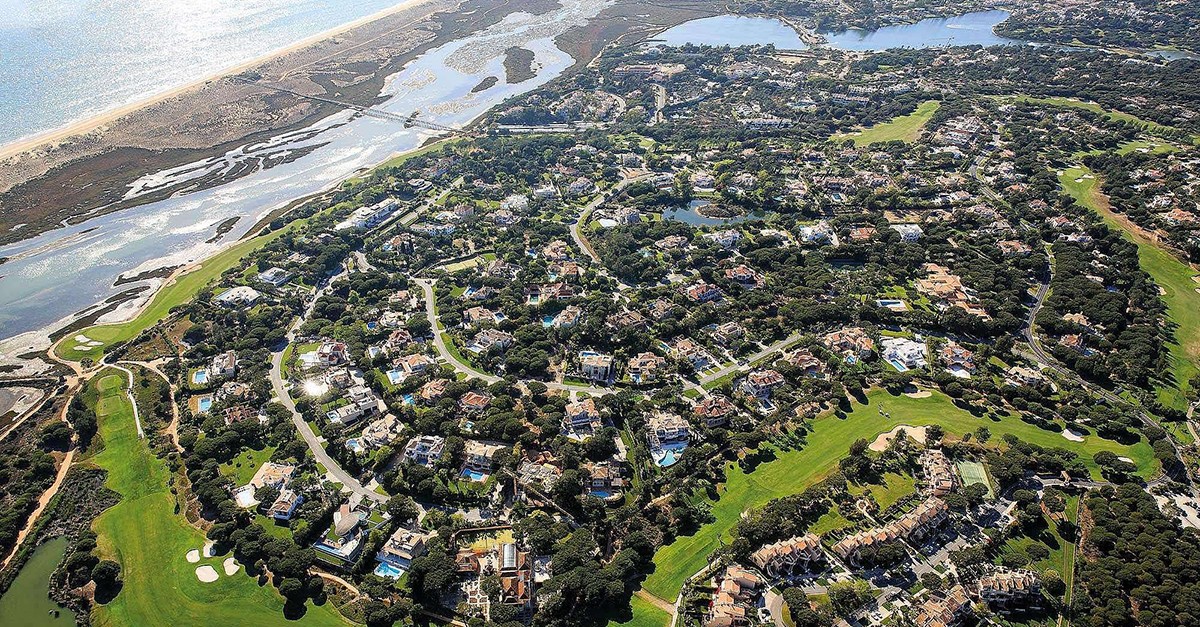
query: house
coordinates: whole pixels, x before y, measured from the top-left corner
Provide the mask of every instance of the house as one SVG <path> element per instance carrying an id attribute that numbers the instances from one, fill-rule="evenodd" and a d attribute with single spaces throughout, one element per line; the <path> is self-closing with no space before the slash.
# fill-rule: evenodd
<path id="1" fill-rule="evenodd" d="M 1005 384 L 1012 386 L 1021 386 L 1021 385 L 1033 387 L 1045 382 L 1045 377 L 1037 370 L 1024 366 L 1016 366 L 1005 371 Z"/>
<path id="2" fill-rule="evenodd" d="M 394 571 L 396 579 L 410 568 L 414 560 L 422 556 L 426 550 L 426 543 L 437 534 L 419 529 L 411 529 L 402 526 L 393 533 L 376 554 L 376 561 L 392 567 L 389 571 L 389 577 Z"/>
<path id="3" fill-rule="evenodd" d="M 723 298 L 723 293 L 717 286 L 704 282 L 687 287 L 685 291 L 686 296 L 695 303 L 704 303 L 718 301 Z"/>
<path id="4" fill-rule="evenodd" d="M 541 490 L 547 490 L 553 487 L 554 483 L 561 477 L 562 470 L 548 453 L 542 453 L 530 459 L 523 459 L 518 467 L 517 474 L 519 484 L 532 485 Z"/>
<path id="5" fill-rule="evenodd" d="M 737 410 L 736 406 L 725 396 L 715 395 L 705 398 L 695 406 L 693 411 L 697 417 L 704 421 L 706 427 L 714 428 L 726 425 L 730 417 L 736 414 Z"/>
<path id="6" fill-rule="evenodd" d="M 579 306 L 569 305 L 551 319 L 551 326 L 555 328 L 569 328 L 574 326 L 578 323 L 582 316 L 583 310 Z"/>
<path id="7" fill-rule="evenodd" d="M 877 235 L 878 231 L 873 227 L 858 227 L 851 229 L 849 235 L 850 241 L 863 242 L 869 241 Z"/>
<path id="8" fill-rule="evenodd" d="M 939 350 L 939 357 L 946 366 L 948 371 L 956 376 L 964 377 L 968 377 L 974 374 L 977 368 L 974 360 L 974 356 L 973 352 L 960 345 L 955 342 L 949 342 Z"/>
<path id="9" fill-rule="evenodd" d="M 957 477 L 953 466 L 943 452 L 938 449 L 927 449 L 921 453 L 920 461 L 924 480 L 931 494 L 940 497 L 945 496 L 954 491 L 957 485 Z"/>
<path id="10" fill-rule="evenodd" d="M 822 362 L 806 349 L 801 348 L 792 353 L 787 360 L 789 364 L 797 369 L 806 376 L 817 378 L 822 376 L 824 367 Z"/>
<path id="11" fill-rule="evenodd" d="M 772 369 L 765 370 L 755 370 L 748 374 L 741 384 L 741 389 L 751 396 L 758 398 L 768 398 L 773 390 L 784 383 L 785 379 L 779 372 Z"/>
<path id="12" fill-rule="evenodd" d="M 396 198 L 387 198 L 373 205 L 357 208 L 344 220 L 335 225 L 334 230 L 365 229 L 372 228 L 382 223 L 393 214 L 401 204 Z M 420 182 L 428 184 L 425 180 Z"/>
<path id="13" fill-rule="evenodd" d="M 209 365 L 209 376 L 213 378 L 231 378 L 236 375 L 238 363 L 236 351 L 228 351 L 214 356 Z"/>
<path id="14" fill-rule="evenodd" d="M 404 425 L 395 415 L 389 414 L 372 422 L 365 428 L 357 439 L 358 444 L 365 450 L 375 449 L 389 445 L 396 441 L 404 431 Z"/>
<path id="15" fill-rule="evenodd" d="M 547 259 L 553 261 L 565 261 L 571 259 L 571 248 L 564 240 L 554 240 L 545 246 L 542 251 L 543 256 Z"/>
<path id="16" fill-rule="evenodd" d="M 334 514 L 333 524 L 326 534 L 314 544 L 314 548 L 338 559 L 345 562 L 352 562 L 357 559 L 358 554 L 362 547 L 362 523 L 361 515 L 357 512 L 352 510 L 349 504 L 342 504 Z"/>
<path id="17" fill-rule="evenodd" d="M 252 419 L 258 419 L 258 412 L 247 405 L 238 405 L 224 409 L 224 415 L 225 425 L 230 425 Z"/>
<path id="18" fill-rule="evenodd" d="M 949 510 L 947 504 L 940 497 L 930 496 L 919 504 L 916 508 L 884 526 L 865 530 L 843 538 L 834 545 L 832 551 L 842 559 L 852 565 L 857 564 L 859 553 L 862 549 L 899 540 L 910 542 L 920 541 L 932 533 L 948 516 Z"/>
<path id="19" fill-rule="evenodd" d="M 480 413 L 485 410 L 492 399 L 490 395 L 473 391 L 468 391 L 459 401 L 459 406 L 464 412 L 471 413 Z"/>
<path id="20" fill-rule="evenodd" d="M 875 343 L 861 327 L 849 327 L 826 335 L 821 339 L 826 348 L 841 355 L 849 361 L 855 361 L 868 358 L 873 354 Z"/>
<path id="21" fill-rule="evenodd" d="M 396 329 L 390 333 L 388 338 L 384 344 L 383 348 L 386 353 L 398 352 L 404 349 L 409 345 L 413 343 L 413 338 L 411 333 L 406 329 Z"/>
<path id="22" fill-rule="evenodd" d="M 615 500 L 621 498 L 625 484 L 619 464 L 608 461 L 585 464 L 583 469 L 587 476 L 584 487 L 585 493 L 607 500 Z"/>
<path id="23" fill-rule="evenodd" d="M 741 324 L 734 322 L 726 322 L 711 328 L 710 333 L 715 340 L 723 346 L 728 346 L 745 336 L 745 329 Z"/>
<path id="24" fill-rule="evenodd" d="M 581 401 L 568 404 L 565 409 L 564 426 L 567 431 L 574 433 L 594 433 L 602 428 L 601 416 L 592 397 Z"/>
<path id="25" fill-rule="evenodd" d="M 683 358 L 687 360 L 695 370 L 701 370 L 713 365 L 714 359 L 703 347 L 686 337 L 681 337 L 675 341 L 671 348 L 671 354 L 677 357 Z"/>
<path id="26" fill-rule="evenodd" d="M 630 328 L 645 330 L 648 326 L 647 320 L 639 312 L 628 310 L 623 310 L 611 316 L 606 322 L 606 325 L 613 329 L 618 331 Z"/>
<path id="27" fill-rule="evenodd" d="M 354 385 L 347 390 L 344 398 L 348 403 L 327 412 L 327 417 L 332 423 L 349 424 L 355 422 L 365 416 L 372 415 L 380 410 L 382 402 L 371 389 L 363 385 Z"/>
<path id="28" fill-rule="evenodd" d="M 496 316 L 494 312 L 482 306 L 477 306 L 469 308 L 465 311 L 462 318 L 464 326 L 470 326 L 479 324 L 485 322 L 491 323 L 496 321 Z"/>
<path id="29" fill-rule="evenodd" d="M 1003 257 L 1007 258 L 1028 257 L 1032 252 L 1032 248 L 1023 242 L 1016 240 L 1004 240 L 998 242 L 997 246 Z"/>
<path id="30" fill-rule="evenodd" d="M 809 225 L 804 225 L 799 228 L 799 237 L 801 241 L 807 244 L 820 245 L 835 242 L 835 235 L 829 223 L 824 221 L 821 221 L 817 223 Z"/>
<path id="31" fill-rule="evenodd" d="M 1041 595 L 1040 582 L 1036 574 L 1030 571 L 1022 570 L 999 570 L 979 578 L 978 587 L 979 597 L 990 606 L 1001 610 L 1027 607 L 1031 605 L 1036 605 Z"/>
<path id="32" fill-rule="evenodd" d="M 486 353 L 494 349 L 501 351 L 507 350 L 514 343 L 515 339 L 513 335 L 496 329 L 485 329 L 477 334 L 466 347 L 466 350 L 478 354 Z"/>
<path id="33" fill-rule="evenodd" d="M 916 627 L 955 627 L 961 624 L 963 620 L 971 611 L 971 605 L 965 589 L 961 584 L 957 584 L 940 596 L 931 596 L 917 606 L 913 621 Z"/>
<path id="34" fill-rule="evenodd" d="M 519 551 L 515 545 L 510 543 L 500 545 L 499 554 L 499 588 L 497 602 L 506 605 L 528 608 L 532 604 L 534 596 L 533 561 L 528 552 Z"/>
<path id="35" fill-rule="evenodd" d="M 272 267 L 267 270 L 259 273 L 256 278 L 260 282 L 277 288 L 282 286 L 289 282 L 292 277 L 291 273 L 277 267 Z"/>
<path id="36" fill-rule="evenodd" d="M 446 440 L 442 436 L 421 435 L 410 440 L 405 447 L 402 458 L 411 463 L 431 467 L 441 458 Z"/>
<path id="37" fill-rule="evenodd" d="M 659 443 L 686 442 L 690 439 L 690 426 L 686 420 L 676 414 L 660 411 L 651 415 L 647 427 L 652 440 L 652 447 L 655 440 Z"/>
<path id="38" fill-rule="evenodd" d="M 266 515 L 277 520 L 290 520 L 294 514 L 296 509 L 304 502 L 303 496 L 289 488 L 285 488 L 280 491 L 278 496 L 267 509 Z"/>
<path id="39" fill-rule="evenodd" d="M 665 363 L 665 359 L 651 352 L 643 352 L 630 360 L 627 367 L 627 371 L 630 378 L 634 383 L 640 384 L 653 382 L 657 380 L 661 370 Z"/>
<path id="40" fill-rule="evenodd" d="M 449 382 L 447 379 L 434 379 L 423 385 L 418 392 L 418 396 L 423 402 L 431 403 L 439 399 L 445 395 Z"/>
<path id="41" fill-rule="evenodd" d="M 213 298 L 217 303 L 223 306 L 230 307 L 244 307 L 254 305 L 261 297 L 261 293 L 254 289 L 248 286 L 237 286 L 222 292 Z"/>
<path id="42" fill-rule="evenodd" d="M 473 440 L 465 440 L 463 454 L 463 465 L 461 471 L 463 477 L 476 481 L 484 481 L 488 475 L 494 471 L 494 457 L 500 451 L 507 447 L 503 444 Z"/>
<path id="43" fill-rule="evenodd" d="M 326 367 L 336 366 L 345 363 L 349 361 L 347 344 L 334 341 L 324 341 L 318 348 L 316 352 L 316 363 L 321 366 Z"/>
<path id="44" fill-rule="evenodd" d="M 771 577 L 784 577 L 809 572 L 811 564 L 824 559 L 819 537 L 812 534 L 805 534 L 766 545 L 750 554 L 750 560 L 764 573 Z"/>
<path id="45" fill-rule="evenodd" d="M 613 377 L 613 356 L 590 351 L 581 351 L 579 354 L 580 366 L 580 370 L 583 377 L 589 380 L 597 382 L 607 382 Z"/>
<path id="46" fill-rule="evenodd" d="M 927 363 L 927 348 L 924 342 L 900 337 L 887 337 L 881 340 L 883 358 L 901 372 L 914 369 L 923 369 Z"/>
<path id="47" fill-rule="evenodd" d="M 423 373 L 436 364 L 436 362 L 428 356 L 420 354 L 413 354 L 402 357 L 397 360 L 397 364 L 407 376 L 411 376 Z"/>
<path id="48" fill-rule="evenodd" d="M 738 627 L 751 624 L 750 611 L 754 606 L 763 582 L 758 576 L 746 569 L 735 564 L 729 566 L 715 578 L 716 588 L 711 603 L 702 623 L 703 627 Z"/>
<path id="49" fill-rule="evenodd" d="M 889 227 L 899 233 L 901 241 L 908 243 L 914 243 L 920 240 L 923 235 L 923 231 L 919 225 L 915 224 L 894 224 Z"/>
<path id="50" fill-rule="evenodd" d="M 722 230 L 706 234 L 702 237 L 714 242 L 723 248 L 729 249 L 735 247 L 740 240 L 742 236 L 738 230 L 731 229 Z"/>
<path id="51" fill-rule="evenodd" d="M 677 309 L 676 305 L 672 302 L 664 298 L 658 298 L 648 304 L 646 310 L 649 317 L 656 321 L 661 321 L 674 316 Z"/>
<path id="52" fill-rule="evenodd" d="M 755 289 L 763 286 L 765 281 L 762 275 L 750 268 L 744 264 L 740 264 L 732 268 L 727 268 L 724 272 L 725 278 L 747 289 Z"/>

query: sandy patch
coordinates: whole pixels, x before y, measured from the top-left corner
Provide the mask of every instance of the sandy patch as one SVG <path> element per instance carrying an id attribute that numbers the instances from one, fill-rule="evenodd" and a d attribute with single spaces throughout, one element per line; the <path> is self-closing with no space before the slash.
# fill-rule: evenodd
<path id="1" fill-rule="evenodd" d="M 212 541 L 207 541 L 203 548 L 203 556 L 206 558 L 210 558 L 214 557 L 212 550 L 215 543 Z"/>
<path id="2" fill-rule="evenodd" d="M 904 395 L 911 398 L 918 399 L 923 398 L 927 398 L 932 396 L 931 392 L 927 390 L 918 390 L 920 391 L 905 393 Z M 923 427 L 920 429 L 924 429 Z"/>
<path id="3" fill-rule="evenodd" d="M 1066 439 L 1073 442 L 1083 442 L 1085 437 L 1069 429 L 1064 429 L 1061 435 Z"/>
<path id="4" fill-rule="evenodd" d="M 187 551 L 186 558 L 189 563 L 195 563 L 199 562 L 200 558 L 200 554 L 199 550 L 194 549 Z"/>
<path id="5" fill-rule="evenodd" d="M 228 557 L 223 562 L 223 569 L 226 576 L 231 576 L 237 573 L 240 568 L 240 566 L 233 557 Z"/>
<path id="6" fill-rule="evenodd" d="M 1136 463 L 1133 459 L 1126 456 L 1118 456 L 1117 458 L 1118 460 L 1132 464 Z"/>
<path id="7" fill-rule="evenodd" d="M 926 427 L 916 427 L 909 425 L 899 425 L 891 430 L 878 436 L 869 446 L 870 451 L 880 452 L 884 451 L 901 430 L 905 431 L 907 436 L 922 444 L 926 442 Z"/>
<path id="8" fill-rule="evenodd" d="M 219 575 L 215 569 L 210 565 L 203 565 L 196 568 L 196 575 L 199 580 L 204 583 L 208 583 L 215 582 L 219 577 Z"/>

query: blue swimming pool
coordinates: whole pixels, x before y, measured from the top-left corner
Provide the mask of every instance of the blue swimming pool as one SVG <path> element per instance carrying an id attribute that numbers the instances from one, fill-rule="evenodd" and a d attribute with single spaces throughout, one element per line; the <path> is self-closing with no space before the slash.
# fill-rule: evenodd
<path id="1" fill-rule="evenodd" d="M 553 323 L 556 316 L 548 315 L 543 317 L 542 321 L 543 327 L 549 327 L 553 326 Z"/>
<path id="2" fill-rule="evenodd" d="M 386 577 L 394 579 L 399 579 L 404 574 L 404 570 L 392 564 L 385 562 L 381 562 L 374 570 L 374 574 L 382 577 Z"/>
<path id="3" fill-rule="evenodd" d="M 389 381 L 393 385 L 397 385 L 404 381 L 404 372 L 401 370 L 394 369 L 387 372 L 386 375 Z"/>
<path id="4" fill-rule="evenodd" d="M 682 442 L 663 445 L 661 448 L 652 451 L 652 456 L 656 464 L 661 467 L 668 467 L 676 463 L 683 452 L 687 448 L 687 443 Z"/>
<path id="5" fill-rule="evenodd" d="M 200 412 L 208 412 L 211 407 L 213 403 L 213 398 L 210 396 L 205 396 L 200 398 L 197 402 L 197 407 Z"/>
<path id="6" fill-rule="evenodd" d="M 472 469 L 463 469 L 461 475 L 462 477 L 475 482 L 481 482 L 487 479 L 488 474 Z"/>
<path id="7" fill-rule="evenodd" d="M 363 448 L 361 444 L 357 438 L 352 438 L 347 440 L 345 444 L 347 448 L 357 453 L 362 452 Z"/>
<path id="8" fill-rule="evenodd" d="M 402 398 L 403 398 L 403 403 L 407 405 L 415 405 L 415 399 L 413 394 L 409 393 L 410 394 L 404 394 Z"/>
<path id="9" fill-rule="evenodd" d="M 194 384 L 202 385 L 206 384 L 208 380 L 208 371 L 205 369 L 199 369 L 193 373 L 192 379 Z"/>

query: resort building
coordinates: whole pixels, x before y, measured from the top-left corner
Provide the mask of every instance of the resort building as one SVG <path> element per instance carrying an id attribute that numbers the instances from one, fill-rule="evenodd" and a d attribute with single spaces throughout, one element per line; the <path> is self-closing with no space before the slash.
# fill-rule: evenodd
<path id="1" fill-rule="evenodd" d="M 938 497 L 944 496 L 954 491 L 958 483 L 954 467 L 945 455 L 940 449 L 927 449 L 921 454 L 920 461 L 924 480 L 931 494 Z"/>
<path id="2" fill-rule="evenodd" d="M 832 549 L 835 554 L 852 565 L 857 564 L 859 554 L 862 549 L 899 540 L 910 542 L 920 541 L 933 532 L 948 516 L 948 507 L 942 499 L 932 496 L 918 504 L 916 508 L 882 527 L 862 531 L 846 537 L 837 542 Z"/>
<path id="3" fill-rule="evenodd" d="M 1038 604 L 1041 595 L 1040 582 L 1036 574 L 1030 571 L 1022 570 L 999 570 L 979 578 L 978 587 L 979 597 L 991 607 L 1002 610 L 1023 608 Z"/>
<path id="4" fill-rule="evenodd" d="M 754 606 L 763 583 L 756 574 L 735 564 L 729 566 L 721 573 L 714 578 L 716 589 L 710 606 L 703 623 L 704 627 L 738 627 L 751 624 L 751 611 Z"/>
<path id="5" fill-rule="evenodd" d="M 815 534 L 805 534 L 763 546 L 751 554 L 750 561 L 770 577 L 783 577 L 808 572 L 812 563 L 823 559 L 820 540 Z"/>
<path id="6" fill-rule="evenodd" d="M 963 585 L 956 585 L 939 597 L 931 596 L 915 608 L 914 622 L 917 627 L 956 627 L 961 624 L 964 618 L 971 613 L 970 600 Z"/>

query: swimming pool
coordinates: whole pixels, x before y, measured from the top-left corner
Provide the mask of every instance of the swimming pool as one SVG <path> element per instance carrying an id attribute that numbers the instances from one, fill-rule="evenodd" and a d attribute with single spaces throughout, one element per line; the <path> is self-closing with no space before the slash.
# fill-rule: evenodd
<path id="1" fill-rule="evenodd" d="M 413 394 L 409 393 L 410 394 L 404 394 L 402 398 L 403 398 L 403 403 L 407 405 L 415 405 L 415 399 Z"/>
<path id="2" fill-rule="evenodd" d="M 488 476 L 486 473 L 471 469 L 464 469 L 461 473 L 462 477 L 475 482 L 482 482 L 486 480 Z"/>
<path id="3" fill-rule="evenodd" d="M 554 322 L 555 316 L 549 315 L 543 317 L 542 322 L 543 327 L 552 327 Z"/>
<path id="4" fill-rule="evenodd" d="M 405 572 L 405 570 L 388 562 L 380 562 L 378 566 L 374 570 L 374 574 L 383 577 L 387 577 L 393 579 L 399 579 Z"/>
<path id="5" fill-rule="evenodd" d="M 352 438 L 347 440 L 345 444 L 347 448 L 356 453 L 362 452 L 363 448 L 361 444 L 357 438 Z"/>
<path id="6" fill-rule="evenodd" d="M 192 377 L 193 383 L 200 385 L 206 384 L 208 380 L 208 371 L 205 369 L 199 369 L 194 372 Z"/>
<path id="7" fill-rule="evenodd" d="M 668 467 L 676 463 L 683 452 L 687 448 L 687 443 L 674 443 L 670 444 L 666 444 L 656 450 L 652 450 L 652 456 L 656 464 L 661 467 Z"/>
<path id="8" fill-rule="evenodd" d="M 393 369 L 387 372 L 386 375 L 389 381 L 393 385 L 397 385 L 404 381 L 405 376 L 402 370 Z"/>
<path id="9" fill-rule="evenodd" d="M 198 411 L 204 413 L 208 412 L 211 407 L 213 403 L 213 398 L 210 396 L 205 396 L 199 398 L 197 402 Z"/>

